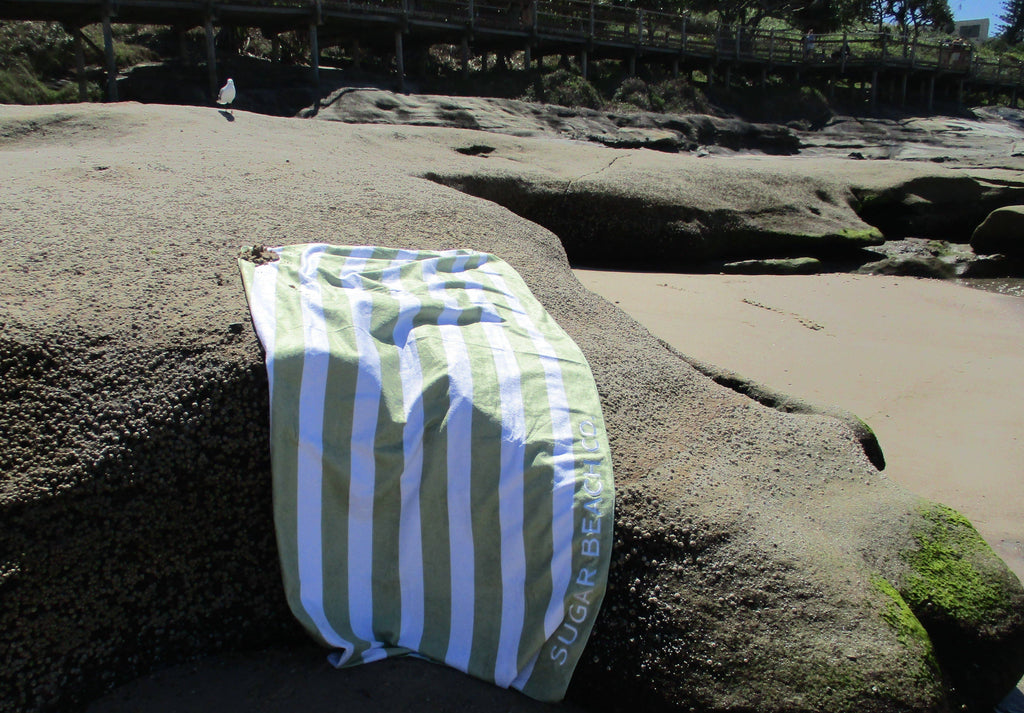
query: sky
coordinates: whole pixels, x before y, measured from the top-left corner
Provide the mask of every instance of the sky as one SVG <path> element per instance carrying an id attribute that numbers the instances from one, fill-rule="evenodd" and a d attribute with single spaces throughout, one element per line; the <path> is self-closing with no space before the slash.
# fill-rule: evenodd
<path id="1" fill-rule="evenodd" d="M 1005 0 L 948 0 L 951 9 L 955 20 L 968 20 L 990 18 L 990 33 L 999 22 L 999 18 L 1004 12 Z"/>

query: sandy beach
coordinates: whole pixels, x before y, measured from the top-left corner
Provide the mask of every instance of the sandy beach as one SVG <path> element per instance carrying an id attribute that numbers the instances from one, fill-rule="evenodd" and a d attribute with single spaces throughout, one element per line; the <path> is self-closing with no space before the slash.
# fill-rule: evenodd
<path id="1" fill-rule="evenodd" d="M 772 388 L 819 404 L 838 406 L 864 419 L 877 435 L 887 460 L 886 475 L 914 492 L 961 510 L 1020 578 L 1024 578 L 1024 441 L 1024 298 L 990 293 L 936 280 L 852 275 L 794 276 L 739 276 L 575 271 L 581 281 L 688 356 L 731 370 Z"/>

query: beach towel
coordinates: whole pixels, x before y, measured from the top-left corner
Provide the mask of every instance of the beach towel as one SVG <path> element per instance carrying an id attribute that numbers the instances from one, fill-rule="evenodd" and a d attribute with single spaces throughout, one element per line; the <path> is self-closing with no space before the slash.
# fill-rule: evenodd
<path id="1" fill-rule="evenodd" d="M 613 482 L 605 429 L 593 376 L 580 350 L 539 304 L 515 269 L 492 255 L 464 250 L 439 252 L 308 244 L 253 251 L 238 260 L 255 329 L 265 352 L 270 391 L 270 429 L 275 527 L 287 601 L 301 624 L 328 648 L 333 665 L 349 666 L 404 654 L 418 655 L 544 701 L 561 700 L 591 630 L 605 591 L 612 539 Z"/>

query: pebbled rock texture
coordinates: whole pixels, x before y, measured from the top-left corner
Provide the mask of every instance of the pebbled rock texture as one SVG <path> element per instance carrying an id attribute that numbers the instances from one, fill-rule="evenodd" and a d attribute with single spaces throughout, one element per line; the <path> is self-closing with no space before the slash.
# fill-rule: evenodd
<path id="1" fill-rule="evenodd" d="M 310 241 L 431 249 L 472 248 L 493 252 L 512 264 L 589 359 L 602 397 L 619 491 L 610 592 L 569 694 L 574 702 L 596 710 L 898 712 L 985 711 L 1011 689 L 1024 671 L 1024 588 L 960 515 L 899 489 L 871 464 L 881 461 L 847 419 L 809 408 L 786 414 L 721 385 L 578 283 L 556 235 L 500 206 L 422 177 L 515 174 L 528 191 L 547 174 L 578 182 L 602 170 L 601 185 L 641 201 L 659 184 L 635 180 L 670 165 L 644 163 L 657 154 L 443 129 L 351 126 L 270 118 L 237 111 L 231 123 L 216 110 L 121 105 L 0 109 L 0 244 L 5 252 L 0 297 L 0 698 L 2 711 L 73 710 L 116 683 L 199 654 L 297 642 L 300 633 L 284 606 L 274 550 L 267 451 L 266 380 L 234 261 L 240 247 Z M 852 190 L 830 163 L 705 165 L 692 158 L 675 169 L 727 205 L 776 184 L 780 195 L 796 195 L 793 211 L 843 203 Z M 649 248 L 637 229 L 631 241 L 637 251 Z M 459 151 L 486 142 L 492 152 Z M 396 675 L 390 686 L 417 685 Z"/>

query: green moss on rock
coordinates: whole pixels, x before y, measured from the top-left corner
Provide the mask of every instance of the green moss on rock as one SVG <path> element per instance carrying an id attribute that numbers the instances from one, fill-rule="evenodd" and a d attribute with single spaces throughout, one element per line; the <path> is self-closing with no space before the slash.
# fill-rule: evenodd
<path id="1" fill-rule="evenodd" d="M 963 514 L 943 505 L 934 505 L 921 511 L 925 527 L 914 535 L 920 547 L 902 554 L 911 569 L 902 591 L 903 597 L 914 611 L 932 611 L 962 622 L 980 623 L 989 620 L 994 612 L 1002 612 L 1003 593 L 993 579 L 978 569 L 975 561 L 978 555 L 988 559 L 997 557 Z"/>
<path id="2" fill-rule="evenodd" d="M 883 234 L 876 227 L 870 227 L 863 229 L 854 229 L 844 228 L 839 232 L 843 237 L 851 240 L 862 241 L 867 244 L 876 244 L 884 240 Z"/>
<path id="3" fill-rule="evenodd" d="M 874 577 L 872 581 L 873 587 L 887 598 L 886 610 L 882 613 L 882 618 L 896 631 L 898 639 L 904 645 L 918 644 L 925 647 L 930 651 L 932 646 L 928 633 L 898 591 L 886 579 L 879 577 Z"/>

